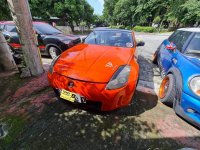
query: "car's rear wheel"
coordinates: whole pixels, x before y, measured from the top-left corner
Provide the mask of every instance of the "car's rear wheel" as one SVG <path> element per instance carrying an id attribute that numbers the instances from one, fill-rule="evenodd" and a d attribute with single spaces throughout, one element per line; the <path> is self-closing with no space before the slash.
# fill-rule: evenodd
<path id="1" fill-rule="evenodd" d="M 161 86 L 160 84 L 159 95 L 160 101 L 165 104 L 172 106 L 173 103 L 176 97 L 176 92 L 175 79 L 173 75 L 172 74 L 168 74 L 162 81 Z"/>
<path id="2" fill-rule="evenodd" d="M 154 64 L 158 64 L 157 59 L 157 51 L 153 54 L 153 57 L 152 61 Z"/>
<path id="3" fill-rule="evenodd" d="M 58 48 L 54 47 L 50 47 L 49 49 L 49 53 L 52 59 L 54 59 L 61 54 L 61 52 Z"/>

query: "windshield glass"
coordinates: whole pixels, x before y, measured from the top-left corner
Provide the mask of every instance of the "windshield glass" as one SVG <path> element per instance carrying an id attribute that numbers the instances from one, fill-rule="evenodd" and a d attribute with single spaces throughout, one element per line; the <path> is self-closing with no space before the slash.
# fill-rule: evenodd
<path id="1" fill-rule="evenodd" d="M 46 23 L 36 23 L 33 25 L 36 30 L 40 33 L 46 35 L 52 35 L 61 34 L 62 32 L 50 25 Z"/>
<path id="2" fill-rule="evenodd" d="M 132 37 L 132 33 L 131 32 L 121 31 L 93 31 L 93 32 L 89 34 L 89 36 L 85 39 L 85 43 L 87 44 L 91 44 L 102 45 L 108 46 L 125 47 L 129 47 L 129 48 L 134 46 Z"/>
<path id="3" fill-rule="evenodd" d="M 186 54 L 190 54 L 194 56 L 200 56 L 200 33 L 197 33 L 193 38 L 190 43 L 187 49 Z"/>

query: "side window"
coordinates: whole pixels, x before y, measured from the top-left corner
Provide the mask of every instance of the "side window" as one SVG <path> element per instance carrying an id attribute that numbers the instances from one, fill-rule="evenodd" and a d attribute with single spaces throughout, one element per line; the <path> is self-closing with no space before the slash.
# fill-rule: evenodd
<path id="1" fill-rule="evenodd" d="M 195 35 L 189 44 L 187 48 L 187 52 L 185 53 L 200 53 L 200 33 L 196 33 Z"/>
<path id="2" fill-rule="evenodd" d="M 3 31 L 4 27 L 4 25 L 0 25 L 0 31 Z"/>
<path id="3" fill-rule="evenodd" d="M 175 44 L 176 44 L 178 50 L 181 51 L 182 51 L 182 49 L 185 43 L 189 37 L 192 33 L 187 31 L 176 30 L 178 31 L 174 32 L 174 35 L 173 33 L 171 37 L 170 35 L 169 41 L 174 43 Z"/>

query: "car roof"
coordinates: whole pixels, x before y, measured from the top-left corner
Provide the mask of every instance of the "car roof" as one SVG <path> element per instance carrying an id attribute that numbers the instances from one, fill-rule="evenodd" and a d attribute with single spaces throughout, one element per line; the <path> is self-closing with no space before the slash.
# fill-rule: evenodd
<path id="1" fill-rule="evenodd" d="M 14 21 L 0 21 L 0 24 L 15 24 Z M 38 21 L 33 21 L 33 24 L 46 24 L 46 22 Z"/>
<path id="2" fill-rule="evenodd" d="M 97 27 L 99 28 L 95 28 L 94 31 L 117 31 L 128 32 L 132 32 L 134 31 L 123 29 L 118 29 L 106 27 Z"/>
<path id="3" fill-rule="evenodd" d="M 12 21 L 0 21 L 0 24 L 14 24 L 14 22 Z"/>
<path id="4" fill-rule="evenodd" d="M 193 28 L 181 28 L 177 30 L 192 32 L 200 32 L 200 28 L 195 27 Z"/>

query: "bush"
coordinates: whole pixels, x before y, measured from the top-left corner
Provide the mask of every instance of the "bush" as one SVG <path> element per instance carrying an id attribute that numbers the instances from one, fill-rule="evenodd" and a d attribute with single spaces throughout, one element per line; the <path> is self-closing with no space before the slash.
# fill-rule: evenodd
<path id="1" fill-rule="evenodd" d="M 125 26 L 123 25 L 118 25 L 116 26 L 110 26 L 110 28 L 121 29 L 125 29 Z"/>
<path id="2" fill-rule="evenodd" d="M 136 26 L 132 29 L 135 31 L 140 32 L 147 32 L 151 33 L 156 32 L 156 29 L 153 27 L 147 26 L 149 27 L 140 26 Z"/>
<path id="3" fill-rule="evenodd" d="M 131 30 L 132 30 L 132 27 L 130 26 L 128 26 L 124 29 Z"/>

